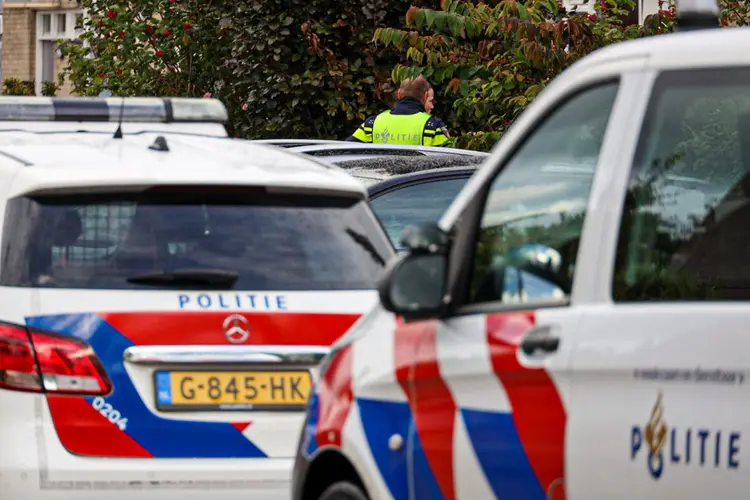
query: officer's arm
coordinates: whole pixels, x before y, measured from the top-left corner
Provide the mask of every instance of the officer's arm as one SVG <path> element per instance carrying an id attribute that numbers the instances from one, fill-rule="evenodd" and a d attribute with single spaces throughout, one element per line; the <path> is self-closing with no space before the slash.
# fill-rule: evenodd
<path id="1" fill-rule="evenodd" d="M 452 141 L 447 127 L 441 119 L 436 117 L 431 117 L 425 126 L 425 129 L 423 135 L 423 144 L 426 146 L 443 146 L 447 145 Z"/>
<path id="2" fill-rule="evenodd" d="M 366 119 L 357 129 L 353 134 L 345 140 L 349 141 L 367 143 L 372 143 L 373 141 L 372 132 L 373 134 L 373 127 L 375 120 L 375 116 L 371 116 Z"/>

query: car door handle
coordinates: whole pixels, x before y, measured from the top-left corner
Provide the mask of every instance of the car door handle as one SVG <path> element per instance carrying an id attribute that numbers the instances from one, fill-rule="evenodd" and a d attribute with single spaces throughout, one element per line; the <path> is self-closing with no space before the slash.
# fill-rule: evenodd
<path id="1" fill-rule="evenodd" d="M 550 327 L 541 327 L 533 328 L 524 338 L 521 343 L 521 349 L 526 356 L 531 356 L 540 351 L 543 353 L 551 354 L 558 350 L 560 342 L 560 338 L 556 335 L 552 335 Z"/>

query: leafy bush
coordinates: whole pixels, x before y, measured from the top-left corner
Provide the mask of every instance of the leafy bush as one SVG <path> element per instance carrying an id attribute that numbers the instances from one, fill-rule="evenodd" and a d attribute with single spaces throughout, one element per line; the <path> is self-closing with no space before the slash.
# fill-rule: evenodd
<path id="1" fill-rule="evenodd" d="M 31 96 L 35 95 L 35 86 L 34 81 L 25 81 L 15 78 L 4 79 L 2 95 L 19 96 Z"/>
<path id="2" fill-rule="evenodd" d="M 421 73 L 439 88 L 450 109 L 440 109 L 462 146 L 477 149 L 489 149 L 510 124 L 554 77 L 578 59 L 605 45 L 654 33 L 660 29 L 650 18 L 644 27 L 622 21 L 633 11 L 634 3 L 630 0 L 601 0 L 595 5 L 596 15 L 567 15 L 555 0 L 496 1 L 489 4 L 455 0 L 442 0 L 441 10 L 411 7 L 406 15 L 406 29 L 385 28 L 376 31 L 373 41 L 401 53 L 402 63 L 393 69 L 392 78 L 397 82 Z M 665 9 L 663 16 L 666 23 L 674 13 Z"/>
<path id="3" fill-rule="evenodd" d="M 317 137 L 340 138 L 349 134 L 361 119 L 383 107 L 378 99 L 389 94 L 390 66 L 397 61 L 397 54 L 384 52 L 370 43 L 373 31 L 379 24 L 402 24 L 408 1 L 362 0 L 345 3 L 333 9 L 327 0 L 285 0 L 278 2 L 203 2 L 196 0 L 132 0 L 126 4 L 117 0 L 83 0 L 83 7 L 89 11 L 89 18 L 80 20 L 83 29 L 82 44 L 69 43 L 63 48 L 71 63 L 66 73 L 78 94 L 97 95 L 105 89 L 116 95 L 148 95 L 211 96 L 222 99 L 230 110 L 231 130 L 244 137 Z"/>
<path id="4" fill-rule="evenodd" d="M 42 88 L 41 92 L 43 96 L 47 96 L 52 97 L 56 95 L 60 87 L 53 81 L 44 81 L 42 84 Z"/>
<path id="5" fill-rule="evenodd" d="M 489 0 L 485 3 L 457 0 L 395 0 L 358 0 L 338 4 L 334 10 L 328 0 L 300 0 L 228 2 L 189 0 L 82 0 L 90 16 L 79 21 L 83 29 L 82 43 L 67 43 L 62 50 L 71 63 L 66 73 L 78 94 L 94 96 L 107 89 L 115 95 L 143 95 L 214 96 L 224 101 L 230 113 L 230 129 L 242 137 L 342 138 L 350 133 L 359 121 L 391 104 L 394 87 L 408 76 L 423 72 L 439 91 L 435 113 L 446 120 L 460 147 L 487 150 L 551 79 L 570 64 L 599 47 L 627 39 L 673 31 L 674 10 L 666 3 L 640 27 L 627 20 L 634 6 L 633 0 L 597 0 L 594 15 L 567 15 L 554 0 Z M 723 25 L 746 24 L 750 0 L 735 2 L 723 1 Z"/>
<path id="6" fill-rule="evenodd" d="M 237 118 L 238 130 L 242 136 L 343 138 L 351 133 L 361 119 L 383 109 L 382 101 L 392 90 L 390 83 L 390 67 L 397 62 L 397 54 L 386 52 L 370 43 L 376 26 L 403 23 L 403 14 L 410 3 L 404 0 L 359 0 L 339 3 L 334 10 L 328 0 L 287 0 L 283 2 L 267 2 L 255 0 L 246 3 L 237 10 L 236 23 L 248 28 L 237 33 L 232 59 L 228 62 L 234 77 L 233 102 L 242 102 L 243 113 Z"/>
<path id="7" fill-rule="evenodd" d="M 69 66 L 60 77 L 68 77 L 76 94 L 95 96 L 107 90 L 116 96 L 177 96 L 192 97 L 213 96 L 224 100 L 232 112 L 233 106 L 226 99 L 229 73 L 223 64 L 231 55 L 234 29 L 231 20 L 234 9 L 232 2 L 207 2 L 195 0 L 133 0 L 127 3 L 116 0 L 83 0 L 82 5 L 88 12 L 88 18 L 78 18 L 78 24 L 82 29 L 81 42 L 69 42 L 63 46 L 63 55 L 69 57 Z"/>

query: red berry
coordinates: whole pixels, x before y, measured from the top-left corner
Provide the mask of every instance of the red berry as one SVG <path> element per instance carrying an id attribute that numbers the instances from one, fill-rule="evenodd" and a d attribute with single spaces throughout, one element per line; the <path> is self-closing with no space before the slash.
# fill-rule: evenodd
<path id="1" fill-rule="evenodd" d="M 173 33 L 168 29 L 165 29 L 163 34 L 165 35 L 163 36 L 169 36 Z"/>
<path id="2" fill-rule="evenodd" d="M 657 34 L 662 34 L 663 32 L 661 28 L 657 29 Z"/>
<path id="3" fill-rule="evenodd" d="M 150 38 L 153 40 L 158 40 L 158 36 L 156 35 L 154 35 Z"/>
<path id="4" fill-rule="evenodd" d="M 190 30 L 192 27 L 193 26 L 189 23 L 184 23 L 183 26 L 183 30 Z"/>
<path id="5" fill-rule="evenodd" d="M 175 0 L 169 0 L 169 2 L 170 4 L 174 4 L 175 2 Z"/>
<path id="6" fill-rule="evenodd" d="M 106 78 L 106 74 L 104 73 L 100 73 L 99 76 L 101 79 L 105 79 Z"/>
<path id="7" fill-rule="evenodd" d="M 122 31 L 118 33 L 118 38 L 123 38 L 125 36 L 125 32 L 123 31 Z"/>
<path id="8" fill-rule="evenodd" d="M 117 15 L 117 13 L 111 10 L 108 10 L 106 15 L 111 19 L 114 19 Z"/>
<path id="9" fill-rule="evenodd" d="M 145 31 L 147 34 L 151 34 L 153 32 L 153 28 L 150 26 L 146 26 Z"/>
<path id="10" fill-rule="evenodd" d="M 123 69 L 121 68 L 117 68 L 116 70 L 116 74 L 118 75 L 122 75 L 123 73 Z"/>
<path id="11" fill-rule="evenodd" d="M 599 18 L 594 14 L 590 14 L 588 17 L 589 20 L 591 21 L 595 21 Z"/>
<path id="12" fill-rule="evenodd" d="M 157 49 L 155 53 L 157 57 L 162 57 L 164 56 L 164 52 L 162 50 L 158 49 Z"/>
<path id="13" fill-rule="evenodd" d="M 110 38 L 111 34 L 110 32 L 107 32 L 103 35 L 107 38 Z"/>

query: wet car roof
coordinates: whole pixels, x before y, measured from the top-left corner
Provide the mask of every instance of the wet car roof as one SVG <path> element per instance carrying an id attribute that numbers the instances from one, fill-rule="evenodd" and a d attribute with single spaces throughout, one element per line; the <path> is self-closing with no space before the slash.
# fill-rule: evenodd
<path id="1" fill-rule="evenodd" d="M 416 157 L 412 156 L 382 156 L 363 159 L 336 162 L 336 165 L 343 169 L 348 173 L 362 181 L 365 185 L 370 186 L 395 176 L 430 170 L 469 167 L 476 167 L 482 164 L 487 157 L 481 156 L 463 156 L 448 154 L 446 155 L 433 155 Z"/>

